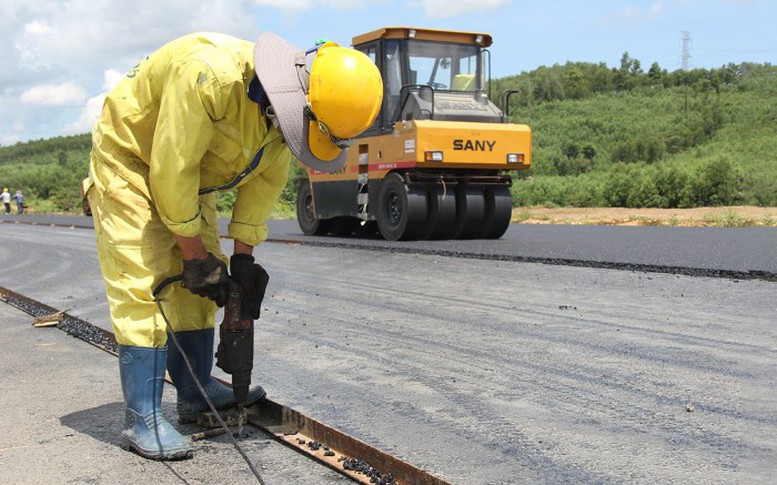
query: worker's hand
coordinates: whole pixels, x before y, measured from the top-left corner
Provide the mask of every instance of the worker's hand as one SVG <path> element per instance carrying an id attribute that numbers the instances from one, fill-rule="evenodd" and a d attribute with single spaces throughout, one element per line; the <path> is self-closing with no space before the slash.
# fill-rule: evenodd
<path id="1" fill-rule="evenodd" d="M 256 320 L 260 317 L 261 304 L 265 295 L 266 288 L 269 280 L 269 276 L 262 266 L 254 262 L 254 257 L 248 254 L 233 254 L 230 259 L 230 271 L 231 275 L 241 286 L 243 290 L 242 310 L 242 314 L 248 316 Z"/>
<path id="2" fill-rule="evenodd" d="M 226 264 L 221 260 L 211 253 L 208 253 L 207 259 L 202 259 L 184 260 L 183 265 L 183 286 L 195 294 L 213 300 L 219 307 L 223 307 L 226 302 L 228 293 L 227 272 Z"/>

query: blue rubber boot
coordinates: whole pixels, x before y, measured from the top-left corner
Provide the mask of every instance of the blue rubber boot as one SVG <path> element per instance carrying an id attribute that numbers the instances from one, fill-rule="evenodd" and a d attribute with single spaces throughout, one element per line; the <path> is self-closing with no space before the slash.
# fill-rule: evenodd
<path id="1" fill-rule="evenodd" d="M 212 378 L 211 373 L 213 367 L 214 349 L 214 328 L 194 331 L 176 332 L 175 336 L 182 349 L 185 353 L 197 378 L 217 410 L 223 411 L 236 407 L 236 402 L 232 389 L 224 385 Z M 191 376 L 181 355 L 171 338 L 168 334 L 168 345 L 167 368 L 174 385 L 178 391 L 177 408 L 180 423 L 194 423 L 199 415 L 210 410 Z M 266 391 L 260 386 L 255 386 L 250 390 L 244 406 L 250 406 L 266 396 Z"/>
<path id="2" fill-rule="evenodd" d="M 174 460 L 190 457 L 192 452 L 192 442 L 190 438 L 181 434 L 161 415 L 161 401 L 164 383 L 167 348 L 125 346 L 119 345 L 120 376 L 126 407 L 124 429 L 122 433 L 124 445 L 144 457 L 157 460 Z"/>

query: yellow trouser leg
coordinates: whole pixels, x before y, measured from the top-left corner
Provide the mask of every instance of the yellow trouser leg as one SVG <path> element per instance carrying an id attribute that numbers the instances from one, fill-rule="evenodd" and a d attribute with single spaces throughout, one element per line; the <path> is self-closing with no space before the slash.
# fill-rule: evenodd
<path id="1" fill-rule="evenodd" d="M 167 330 L 151 293 L 161 281 L 182 271 L 182 257 L 173 235 L 162 222 L 153 205 L 144 194 L 99 162 L 99 158 L 93 154 L 90 173 L 93 183 L 88 195 L 93 214 L 100 267 L 105 281 L 113 330 L 119 344 L 143 347 L 159 347 L 165 345 Z M 165 311 L 174 332 L 214 328 L 216 305 L 208 299 L 194 295 L 178 283 L 174 283 L 164 290 L 161 296 L 165 301 Z M 200 234 L 208 251 L 225 260 L 225 256 L 221 250 L 216 219 L 215 196 L 210 194 L 201 198 L 202 229 Z"/>

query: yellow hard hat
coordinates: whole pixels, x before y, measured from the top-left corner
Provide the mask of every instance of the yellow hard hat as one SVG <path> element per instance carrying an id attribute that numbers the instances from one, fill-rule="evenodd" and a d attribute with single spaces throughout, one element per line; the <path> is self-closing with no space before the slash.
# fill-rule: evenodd
<path id="1" fill-rule="evenodd" d="M 350 144 L 350 140 L 371 126 L 380 109 L 383 96 L 383 85 L 380 73 L 374 62 L 362 52 L 349 48 L 342 47 L 333 42 L 327 42 L 318 47 L 310 69 L 307 113 L 309 118 L 308 143 L 312 154 L 323 160 L 333 160 L 339 155 L 342 149 Z"/>
<path id="2" fill-rule="evenodd" d="M 379 112 L 383 96 L 383 85 L 379 70 L 366 54 L 356 50 L 342 47 L 332 42 L 325 42 L 305 51 L 301 51 L 273 33 L 265 32 L 258 37 L 254 49 L 255 73 L 270 103 L 265 113 L 277 126 L 294 156 L 310 168 L 324 172 L 335 172 L 344 166 L 347 156 L 345 148 L 352 143 L 352 139 L 370 126 Z"/>

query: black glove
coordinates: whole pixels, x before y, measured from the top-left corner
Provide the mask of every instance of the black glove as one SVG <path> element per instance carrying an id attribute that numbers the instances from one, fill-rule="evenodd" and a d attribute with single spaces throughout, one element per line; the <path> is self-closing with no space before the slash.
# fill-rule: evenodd
<path id="1" fill-rule="evenodd" d="M 233 254 L 230 259 L 230 271 L 231 275 L 241 286 L 243 290 L 242 309 L 242 315 L 249 316 L 255 320 L 260 317 L 261 306 L 269 279 L 269 276 L 262 266 L 254 263 L 254 257 L 247 254 Z"/>
<path id="2" fill-rule="evenodd" d="M 227 273 L 227 268 L 225 263 L 210 252 L 205 260 L 184 260 L 183 265 L 183 286 L 195 294 L 213 300 L 219 307 L 223 307 L 226 302 L 228 294 Z"/>

